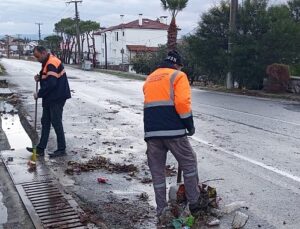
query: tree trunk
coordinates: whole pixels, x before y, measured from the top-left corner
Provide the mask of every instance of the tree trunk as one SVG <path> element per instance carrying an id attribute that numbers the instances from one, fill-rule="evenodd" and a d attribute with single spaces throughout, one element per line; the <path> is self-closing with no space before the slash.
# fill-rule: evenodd
<path id="1" fill-rule="evenodd" d="M 85 38 L 85 34 L 82 34 L 81 37 L 81 47 L 82 51 L 81 49 L 82 53 L 82 57 L 84 57 L 84 51 L 83 47 Z"/>
<path id="2" fill-rule="evenodd" d="M 70 65 L 70 61 L 73 51 L 73 50 L 75 43 L 75 37 L 73 37 L 72 42 L 71 48 L 70 51 L 71 49 L 68 62 Z M 74 63 L 78 64 L 77 63 L 77 55 L 76 46 L 75 48 L 75 52 Z"/>
<path id="3" fill-rule="evenodd" d="M 87 57 L 88 55 L 88 60 L 90 60 L 90 44 L 89 37 L 89 33 L 87 33 L 87 42 L 88 52 Z"/>
<path id="4" fill-rule="evenodd" d="M 70 49 L 70 41 L 71 40 L 67 39 L 67 43 L 65 44 L 67 44 L 66 55 L 66 63 L 69 64 Z"/>
<path id="5" fill-rule="evenodd" d="M 93 67 L 96 68 L 96 53 L 95 38 L 93 33 L 92 37 L 93 47 Z"/>
<path id="6" fill-rule="evenodd" d="M 64 42 L 62 33 L 60 34 L 61 40 L 59 44 L 58 50 L 59 54 L 58 56 L 61 61 L 63 62 L 63 56 Z M 59 33 L 56 34 L 59 36 Z"/>
<path id="7" fill-rule="evenodd" d="M 175 17 L 173 17 L 169 27 L 168 30 L 168 44 L 167 42 L 168 51 L 175 50 L 176 50 L 177 44 L 177 35 L 178 31 L 177 30 L 176 21 Z"/>

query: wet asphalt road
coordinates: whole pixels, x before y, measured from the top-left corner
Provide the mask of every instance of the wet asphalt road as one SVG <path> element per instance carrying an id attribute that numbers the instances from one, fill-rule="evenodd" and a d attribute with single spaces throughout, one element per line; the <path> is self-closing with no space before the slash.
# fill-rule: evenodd
<path id="1" fill-rule="evenodd" d="M 246 228 L 289 228 L 296 229 L 300 227 L 300 104 L 295 102 L 253 98 L 242 96 L 211 92 L 193 89 L 193 111 L 195 118 L 196 133 L 191 140 L 198 157 L 200 180 L 205 180 L 221 178 L 225 180 L 209 182 L 216 187 L 225 204 L 237 200 L 245 200 L 249 209 L 244 211 L 251 216 Z M 68 158 L 72 160 L 85 154 L 89 156 L 99 154 L 108 156 L 114 161 L 121 162 L 125 161 L 144 166 L 146 160 L 145 153 L 145 145 L 142 138 L 143 133 L 142 112 L 142 81 L 123 79 L 109 75 L 92 72 L 88 72 L 66 67 L 74 97 L 67 103 L 64 116 L 65 129 L 69 150 L 76 151 L 76 155 Z M 24 61 L 2 59 L 2 62 L 10 75 L 7 77 L 16 92 L 20 93 L 29 114 L 33 112 L 34 102 L 31 96 L 34 89 L 33 75 L 39 71 L 40 64 Z M 143 190 L 152 193 L 151 186 L 144 187 L 137 182 L 124 182 L 120 186 L 120 181 L 125 179 L 118 175 L 112 185 L 114 189 L 104 188 L 119 194 L 120 198 L 129 197 L 133 202 L 135 194 Z M 74 183 L 79 195 L 88 192 L 95 203 L 100 191 L 95 190 L 95 185 L 87 180 L 97 174 L 74 177 Z M 52 135 L 48 150 L 55 150 L 54 136 Z M 60 166 L 59 161 L 52 161 L 59 171 Z M 170 156 L 169 163 L 174 164 L 174 159 Z M 79 190 L 78 186 L 85 186 L 83 190 Z M 219 228 L 229 228 L 224 226 Z"/>

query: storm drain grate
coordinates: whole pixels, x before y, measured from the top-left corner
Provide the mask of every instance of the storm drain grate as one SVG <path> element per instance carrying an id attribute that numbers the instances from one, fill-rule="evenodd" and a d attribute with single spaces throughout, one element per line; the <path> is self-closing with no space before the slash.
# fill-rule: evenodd
<path id="1" fill-rule="evenodd" d="M 42 224 L 45 229 L 56 228 L 62 229 L 67 228 L 84 228 L 84 226 L 81 222 L 78 214 L 65 197 L 59 189 L 53 182 L 48 180 L 49 181 L 33 182 L 25 183 L 21 184 L 22 187 L 27 197 L 31 203 L 34 209 Z"/>

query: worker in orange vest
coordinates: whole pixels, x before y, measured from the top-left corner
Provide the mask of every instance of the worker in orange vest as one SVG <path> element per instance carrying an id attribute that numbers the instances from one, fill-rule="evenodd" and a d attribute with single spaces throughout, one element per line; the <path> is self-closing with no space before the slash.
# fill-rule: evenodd
<path id="1" fill-rule="evenodd" d="M 48 141 L 50 130 L 51 124 L 55 131 L 57 138 L 57 150 L 49 154 L 50 157 L 55 157 L 65 155 L 66 151 L 66 147 L 64 131 L 62 122 L 63 108 L 67 99 L 71 98 L 71 95 L 68 81 L 67 76 L 62 63 L 57 57 L 47 52 L 45 48 L 41 46 L 36 46 L 34 49 L 34 55 L 38 61 L 42 64 L 42 68 L 39 74 L 34 77 L 35 81 L 40 83 L 40 88 L 38 93 L 34 93 L 34 99 L 42 98 L 42 105 L 43 109 L 41 121 L 42 127 L 40 142 L 37 146 L 37 154 L 40 156 L 44 156 L 44 152 Z M 34 148 L 27 147 L 28 152 L 32 152 Z"/>
<path id="2" fill-rule="evenodd" d="M 198 185 L 198 179 L 197 160 L 196 155 L 189 142 L 187 135 L 192 136 L 195 132 L 191 107 L 191 91 L 187 75 L 181 71 L 183 65 L 179 53 L 175 51 L 170 51 L 168 55 L 161 65 L 152 73 L 147 78 L 143 86 L 144 98 L 144 122 L 145 140 L 147 144 L 147 157 L 153 181 L 154 188 L 157 207 L 157 213 L 158 217 L 162 215 L 167 206 L 166 195 L 166 186 L 165 171 L 167 152 L 170 150 L 178 162 L 180 167 L 183 172 L 186 195 L 191 213 L 195 215 L 207 205 L 203 201 L 200 196 L 200 191 Z"/>

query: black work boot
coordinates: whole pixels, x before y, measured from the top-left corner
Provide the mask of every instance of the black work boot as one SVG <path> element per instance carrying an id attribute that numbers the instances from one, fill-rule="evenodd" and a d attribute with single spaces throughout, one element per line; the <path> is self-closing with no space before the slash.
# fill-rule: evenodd
<path id="1" fill-rule="evenodd" d="M 207 198 L 202 195 L 201 194 L 197 202 L 192 204 L 189 204 L 189 208 L 191 213 L 194 217 L 197 217 L 202 214 L 208 211 L 209 200 L 207 196 Z"/>
<path id="2" fill-rule="evenodd" d="M 36 151 L 37 155 L 42 156 L 44 156 L 45 153 L 43 148 L 36 147 Z M 28 152 L 32 152 L 33 154 L 33 147 L 26 147 L 26 149 Z"/>
<path id="3" fill-rule="evenodd" d="M 57 149 L 59 150 L 57 150 L 52 153 L 50 153 L 48 154 L 50 158 L 52 158 L 61 156 L 65 156 L 66 154 L 66 153 L 65 149 L 61 150 Z"/>

